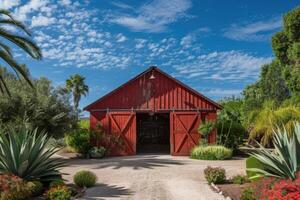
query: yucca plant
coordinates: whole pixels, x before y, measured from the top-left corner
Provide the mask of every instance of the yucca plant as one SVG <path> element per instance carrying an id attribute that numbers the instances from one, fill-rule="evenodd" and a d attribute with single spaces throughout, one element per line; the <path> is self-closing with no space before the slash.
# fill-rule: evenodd
<path id="1" fill-rule="evenodd" d="M 300 168 L 300 151 L 299 153 L 300 145 L 300 124 L 296 121 L 293 126 L 293 131 L 289 133 L 285 127 L 281 128 L 277 128 L 274 132 L 273 144 L 275 148 L 274 150 L 267 149 L 257 142 L 258 148 L 252 147 L 250 154 L 261 162 L 264 166 L 264 170 L 255 168 L 248 169 L 248 171 L 256 172 L 265 176 L 269 176 L 273 177 L 284 178 L 294 180 L 296 177 L 296 172 L 298 172 Z"/>
<path id="2" fill-rule="evenodd" d="M 51 147 L 47 144 L 50 138 L 45 133 L 41 132 L 40 133 L 37 129 L 33 131 L 25 131 L 20 133 L 0 134 L 0 173 L 11 173 L 22 178 L 26 180 L 33 180 L 48 181 L 56 179 L 60 176 L 58 169 L 65 166 L 66 162 L 59 158 L 54 158 L 53 156 L 59 149 Z"/>

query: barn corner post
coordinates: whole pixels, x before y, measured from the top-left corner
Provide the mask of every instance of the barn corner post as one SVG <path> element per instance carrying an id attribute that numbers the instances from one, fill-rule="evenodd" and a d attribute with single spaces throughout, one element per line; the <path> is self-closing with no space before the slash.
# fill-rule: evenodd
<path id="1" fill-rule="evenodd" d="M 208 112 L 209 118 L 216 120 L 216 110 L 221 108 L 218 104 L 157 68 L 153 66 L 88 106 L 84 109 L 90 112 L 90 125 L 92 129 L 98 121 L 103 122 L 105 131 L 109 135 L 116 134 L 124 140 L 125 150 L 115 149 L 110 155 L 133 155 L 140 152 L 139 148 L 146 144 L 161 144 L 168 145 L 168 153 L 172 155 L 189 155 L 191 148 L 198 144 L 199 138 L 198 127 L 201 122 L 201 112 L 204 111 Z M 215 142 L 216 136 L 215 129 L 209 141 Z M 167 144 L 161 142 L 162 140 L 167 141 Z M 142 126 L 150 127 L 149 130 Z M 155 150 L 155 148 L 149 150 Z"/>

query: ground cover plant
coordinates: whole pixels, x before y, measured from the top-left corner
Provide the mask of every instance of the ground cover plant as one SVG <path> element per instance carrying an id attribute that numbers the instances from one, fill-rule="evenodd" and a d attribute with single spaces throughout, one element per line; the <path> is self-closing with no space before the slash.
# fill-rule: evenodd
<path id="1" fill-rule="evenodd" d="M 71 198 L 71 193 L 70 189 L 67 186 L 63 185 L 57 185 L 59 186 L 51 187 L 47 193 L 47 196 L 49 200 L 70 200 Z"/>
<path id="2" fill-rule="evenodd" d="M 12 174 L 0 174 L 0 199 L 3 200 L 19 200 L 26 199 L 31 196 L 31 186 L 30 184 L 19 177 Z"/>

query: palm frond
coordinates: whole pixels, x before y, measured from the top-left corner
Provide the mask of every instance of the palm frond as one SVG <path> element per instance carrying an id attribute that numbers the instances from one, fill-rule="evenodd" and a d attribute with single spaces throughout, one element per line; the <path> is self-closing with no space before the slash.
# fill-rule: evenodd
<path id="1" fill-rule="evenodd" d="M 6 25 L 10 25 L 14 27 L 18 28 L 25 32 L 27 35 L 31 36 L 31 34 L 27 29 L 25 25 L 23 23 L 12 18 L 10 19 L 2 19 L 0 20 L 0 24 Z"/>
<path id="2" fill-rule="evenodd" d="M 13 56 L 11 50 L 11 48 L 7 45 L 3 43 L 0 42 L 0 49 L 5 50 L 3 51 L 7 51 L 5 52 L 10 55 L 12 57 Z"/>
<path id="3" fill-rule="evenodd" d="M 16 70 L 17 74 L 20 73 L 22 76 L 28 83 L 32 88 L 33 86 L 33 85 L 27 74 L 23 69 L 22 66 L 19 65 L 11 56 L 4 51 L 2 50 L 0 50 L 0 57 L 7 63 L 15 70 Z"/>
<path id="4" fill-rule="evenodd" d="M 29 39 L 25 37 L 20 36 L 9 33 L 9 32 L 2 28 L 0 28 L 0 37 L 2 37 L 17 45 L 18 46 L 31 56 L 32 58 L 36 59 L 40 59 L 42 58 L 42 54 L 40 49 L 39 48 L 34 42 Z"/>

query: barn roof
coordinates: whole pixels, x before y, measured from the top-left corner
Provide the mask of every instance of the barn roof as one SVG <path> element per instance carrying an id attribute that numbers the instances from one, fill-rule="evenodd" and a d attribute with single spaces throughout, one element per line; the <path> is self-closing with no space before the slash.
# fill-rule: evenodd
<path id="1" fill-rule="evenodd" d="M 131 83 L 138 79 L 144 75 L 152 71 L 158 72 L 167 78 L 175 82 L 184 88 L 193 93 L 197 96 L 204 99 L 210 103 L 218 109 L 220 109 L 223 107 L 217 103 L 209 98 L 205 96 L 199 92 L 195 90 L 178 80 L 166 73 L 162 71 L 162 70 L 155 66 L 151 66 L 146 70 L 120 86 L 107 94 L 101 97 L 97 100 L 85 107 L 84 110 L 90 110 L 91 107 L 95 104 L 100 102 L 113 94 L 117 92 L 121 89 L 125 87 Z"/>

